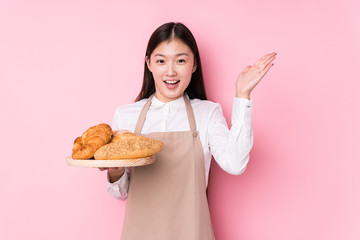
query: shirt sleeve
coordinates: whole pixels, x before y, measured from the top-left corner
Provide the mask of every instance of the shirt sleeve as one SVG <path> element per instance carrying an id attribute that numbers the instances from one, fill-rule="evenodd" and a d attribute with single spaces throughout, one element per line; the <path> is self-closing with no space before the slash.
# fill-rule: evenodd
<path id="1" fill-rule="evenodd" d="M 234 175 L 239 175 L 245 171 L 253 144 L 253 132 L 251 124 L 251 120 L 252 100 L 244 99 L 235 97 L 233 101 L 233 105 L 231 122 L 232 126 L 229 130 L 220 105 L 217 106 L 210 116 L 210 121 L 208 131 L 209 143 L 210 151 L 216 161 L 223 170 Z"/>
<path id="2" fill-rule="evenodd" d="M 107 184 L 107 190 L 110 195 L 117 199 L 121 200 L 125 200 L 127 197 L 129 185 L 129 168 L 125 168 L 125 171 L 122 177 L 117 181 L 113 183 L 110 183 L 108 174 L 107 177 L 107 181 L 106 186 Z"/>

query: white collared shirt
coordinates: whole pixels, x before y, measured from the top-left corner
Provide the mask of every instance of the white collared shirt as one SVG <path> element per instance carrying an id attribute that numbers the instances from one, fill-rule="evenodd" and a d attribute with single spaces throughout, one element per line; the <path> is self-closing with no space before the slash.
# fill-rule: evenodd
<path id="1" fill-rule="evenodd" d="M 234 175 L 239 175 L 244 171 L 249 160 L 249 154 L 253 144 L 253 133 L 251 125 L 251 118 L 252 100 L 238 98 L 234 97 L 231 122 L 232 126 L 229 130 L 221 108 L 220 104 L 197 99 L 190 100 L 193 110 L 197 127 L 204 152 L 205 164 L 206 186 L 208 183 L 208 178 L 212 156 L 222 169 L 227 172 Z M 180 98 L 170 102 L 164 103 L 159 100 L 154 96 L 146 117 L 141 133 L 146 134 L 151 132 L 182 131 L 190 131 L 184 99 Z M 147 99 L 144 99 L 137 102 L 121 106 L 116 109 L 113 120 L 112 125 L 113 130 L 125 129 L 134 132 L 140 113 Z M 110 194 L 116 198 L 123 200 L 127 198 L 127 193 L 129 185 L 129 171 L 127 168 L 124 174 L 118 181 L 113 183 L 107 182 L 107 189 Z"/>

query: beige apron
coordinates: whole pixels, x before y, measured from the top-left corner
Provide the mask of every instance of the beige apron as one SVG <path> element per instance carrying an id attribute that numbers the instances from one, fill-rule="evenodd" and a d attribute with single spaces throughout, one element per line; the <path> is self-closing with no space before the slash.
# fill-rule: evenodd
<path id="1" fill-rule="evenodd" d="M 204 154 L 198 132 L 196 130 L 196 124 L 192 108 L 189 100 L 184 97 L 190 129 L 190 131 L 170 132 L 155 132 L 144 135 L 164 142 L 164 146 L 161 152 L 156 155 L 156 161 L 150 165 L 131 169 L 130 182 L 125 218 L 122 233 L 121 240 L 210 240 L 214 239 L 214 235 L 210 218 L 206 193 Z M 151 103 L 152 98 L 151 96 L 141 111 L 135 130 L 135 134 L 140 134 L 149 108 Z"/>

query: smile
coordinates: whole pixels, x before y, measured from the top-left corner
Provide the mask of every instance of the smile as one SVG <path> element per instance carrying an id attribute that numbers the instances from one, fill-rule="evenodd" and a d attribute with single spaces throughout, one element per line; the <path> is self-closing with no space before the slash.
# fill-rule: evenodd
<path id="1" fill-rule="evenodd" d="M 168 81 L 163 81 L 167 84 L 173 84 L 174 85 L 178 83 L 179 82 L 181 81 L 179 80 L 166 80 Z"/>

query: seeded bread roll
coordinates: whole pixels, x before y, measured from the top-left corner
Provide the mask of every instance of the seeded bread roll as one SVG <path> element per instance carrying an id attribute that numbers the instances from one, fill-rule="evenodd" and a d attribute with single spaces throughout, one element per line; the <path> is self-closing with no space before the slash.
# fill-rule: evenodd
<path id="1" fill-rule="evenodd" d="M 143 158 L 148 157 L 155 154 L 161 150 L 164 144 L 160 141 L 141 136 L 136 135 L 131 133 L 123 133 L 122 136 L 113 138 L 113 142 L 112 142 L 101 147 L 95 152 L 94 157 L 97 160 L 109 160 L 128 159 Z"/>

